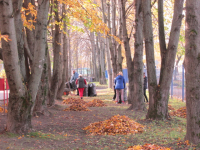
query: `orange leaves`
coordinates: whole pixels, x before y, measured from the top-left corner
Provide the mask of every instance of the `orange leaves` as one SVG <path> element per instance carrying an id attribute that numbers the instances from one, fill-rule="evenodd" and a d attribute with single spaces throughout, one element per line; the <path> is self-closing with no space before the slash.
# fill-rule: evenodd
<path id="1" fill-rule="evenodd" d="M 89 107 L 99 107 L 108 106 L 101 100 L 97 99 L 93 99 L 93 100 L 87 103 L 86 106 Z"/>
<path id="2" fill-rule="evenodd" d="M 174 108 L 170 105 L 168 105 L 168 110 L 175 110 L 175 108 Z"/>
<path id="3" fill-rule="evenodd" d="M 170 150 L 170 148 L 161 147 L 157 145 L 153 144 L 144 144 L 143 146 L 139 145 L 134 146 L 130 146 L 127 150 Z"/>
<path id="4" fill-rule="evenodd" d="M 4 108 L 0 107 L 0 112 L 3 113 L 4 112 Z M 5 111 L 6 114 L 8 112 L 6 108 Z"/>
<path id="5" fill-rule="evenodd" d="M 78 99 L 76 98 L 71 98 L 73 97 L 63 100 L 63 103 L 66 104 L 85 104 L 88 103 L 83 100 L 79 98 Z"/>
<path id="6" fill-rule="evenodd" d="M 144 126 L 138 123 L 133 120 L 132 120 L 126 116 L 124 116 L 116 115 L 107 120 L 93 123 L 88 126 L 82 129 L 90 133 L 92 135 L 103 135 L 107 134 L 110 135 L 123 134 L 123 135 L 139 133 L 143 132 L 144 128 Z"/>
<path id="7" fill-rule="evenodd" d="M 180 108 L 177 110 L 170 113 L 171 116 L 176 116 L 184 118 L 186 118 L 186 107 L 181 107 L 183 108 Z"/>
<path id="8" fill-rule="evenodd" d="M 25 8 L 23 7 L 21 11 L 21 16 L 23 23 L 24 26 L 31 30 L 36 28 L 35 27 L 33 24 L 36 22 L 37 14 L 37 9 L 36 11 L 35 6 L 30 3 L 29 3 L 27 8 Z M 30 15 L 31 17 L 30 16 L 28 21 L 26 17 L 27 16 Z"/>
<path id="9" fill-rule="evenodd" d="M 72 104 L 71 106 L 63 110 L 66 111 L 91 111 L 83 104 Z"/>
<path id="10" fill-rule="evenodd" d="M 8 35 L 1 35 L 1 32 L 0 34 L 0 42 L 2 38 L 3 39 L 7 42 L 10 41 L 11 41 L 11 38 L 10 40 Z"/>

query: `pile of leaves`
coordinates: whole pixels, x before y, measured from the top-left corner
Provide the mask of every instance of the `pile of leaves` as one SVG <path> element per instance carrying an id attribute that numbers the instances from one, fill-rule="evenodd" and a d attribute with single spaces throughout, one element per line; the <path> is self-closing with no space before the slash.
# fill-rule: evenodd
<path id="1" fill-rule="evenodd" d="M 87 103 L 86 106 L 89 107 L 99 107 L 108 106 L 101 100 L 97 99 L 93 99 L 93 100 Z"/>
<path id="2" fill-rule="evenodd" d="M 73 104 L 69 107 L 63 110 L 66 111 L 90 111 L 85 104 L 79 103 L 77 104 Z"/>
<path id="3" fill-rule="evenodd" d="M 132 120 L 126 116 L 124 116 L 116 115 L 107 120 L 93 123 L 88 126 L 82 129 L 85 130 L 90 134 L 93 135 L 112 135 L 121 134 L 125 135 L 129 134 L 142 133 L 144 130 L 144 126 L 138 123 L 133 120 Z"/>
<path id="4" fill-rule="evenodd" d="M 79 98 L 75 98 L 71 97 L 62 101 L 64 102 L 62 103 L 67 104 L 85 104 L 88 103 L 83 100 Z"/>
<path id="5" fill-rule="evenodd" d="M 126 150 L 170 150 L 170 148 L 161 147 L 157 145 L 153 144 L 144 144 L 143 146 L 141 145 L 131 146 Z"/>
<path id="6" fill-rule="evenodd" d="M 184 118 L 186 118 L 186 107 L 182 107 L 177 110 L 172 112 L 170 112 L 171 117 L 172 116 L 176 116 Z"/>
<path id="7" fill-rule="evenodd" d="M 168 110 L 172 110 L 172 111 L 176 109 L 174 108 L 170 105 L 168 105 Z"/>
<path id="8" fill-rule="evenodd" d="M 0 107 L 0 112 L 3 113 L 4 113 L 4 108 Z M 6 114 L 8 112 L 6 108 L 5 111 Z"/>

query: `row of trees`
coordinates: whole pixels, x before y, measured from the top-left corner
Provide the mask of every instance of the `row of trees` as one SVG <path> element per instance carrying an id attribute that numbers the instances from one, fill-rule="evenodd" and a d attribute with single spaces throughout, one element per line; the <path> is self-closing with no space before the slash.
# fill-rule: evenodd
<path id="1" fill-rule="evenodd" d="M 164 13 L 164 0 L 135 0 L 131 1 L 119 0 L 96 0 L 92 1 L 68 0 L 2 0 L 0 3 L 0 27 L 2 42 L 1 54 L 10 88 L 10 95 L 8 109 L 7 131 L 17 133 L 27 133 L 31 127 L 31 116 L 38 111 L 48 115 L 47 104 L 50 106 L 54 105 L 56 97 L 61 99 L 65 83 L 69 77 L 72 66 L 78 68 L 80 63 L 80 59 L 87 59 L 92 70 L 92 74 L 102 84 L 106 84 L 105 74 L 105 70 L 108 69 L 108 86 L 112 88 L 113 79 L 122 68 L 124 62 L 128 70 L 129 84 L 129 91 L 128 100 L 131 105 L 129 109 L 138 110 L 145 110 L 143 99 L 143 47 L 145 47 L 148 79 L 149 95 L 150 103 L 147 118 L 152 119 L 168 119 L 168 104 L 170 84 L 174 67 L 183 16 L 183 10 L 184 0 L 174 0 L 174 11 L 169 34 L 165 34 Z M 187 0 L 185 9 L 186 11 L 186 30 L 185 34 L 186 52 L 185 58 L 186 78 L 187 130 L 186 139 L 194 143 L 199 143 L 200 139 L 199 113 L 199 70 L 198 66 L 199 60 L 199 47 L 198 42 L 199 38 L 198 34 L 199 30 L 198 23 L 200 19 L 198 8 L 200 4 L 199 0 Z M 160 78 L 158 84 L 156 79 L 154 41 L 155 37 L 154 30 L 158 28 L 159 47 L 160 51 L 161 67 Z M 156 17 L 154 12 L 151 11 L 156 8 L 158 16 Z M 156 18 L 157 18 L 157 26 L 154 25 Z"/>

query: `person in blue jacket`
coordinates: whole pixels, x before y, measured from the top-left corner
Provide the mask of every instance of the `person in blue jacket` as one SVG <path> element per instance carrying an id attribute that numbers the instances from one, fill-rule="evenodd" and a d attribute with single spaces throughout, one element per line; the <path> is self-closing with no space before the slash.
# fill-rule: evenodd
<path id="1" fill-rule="evenodd" d="M 119 95 L 121 92 L 121 96 L 122 104 L 124 104 L 124 88 L 126 87 L 126 83 L 124 77 L 123 78 L 123 73 L 121 72 L 119 72 L 117 78 L 116 76 L 115 82 L 116 96 L 116 105 L 119 101 Z"/>

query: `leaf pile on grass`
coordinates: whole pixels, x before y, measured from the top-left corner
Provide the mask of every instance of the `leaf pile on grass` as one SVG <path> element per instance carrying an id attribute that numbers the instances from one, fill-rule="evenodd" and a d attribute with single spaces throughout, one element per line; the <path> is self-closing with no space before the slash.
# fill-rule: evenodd
<path id="1" fill-rule="evenodd" d="M 127 150 L 170 150 L 172 149 L 163 147 L 153 144 L 144 144 L 143 146 L 141 145 L 130 146 Z"/>
<path id="2" fill-rule="evenodd" d="M 121 134 L 125 135 L 129 134 L 142 133 L 144 130 L 144 126 L 138 123 L 133 120 L 132 120 L 126 116 L 114 115 L 116 116 L 114 116 L 107 120 L 93 123 L 88 126 L 82 129 L 85 130 L 86 130 L 86 132 L 92 135 L 112 135 Z"/>
<path id="3" fill-rule="evenodd" d="M 175 108 L 174 108 L 170 105 L 168 105 L 168 110 L 175 110 Z"/>
<path id="4" fill-rule="evenodd" d="M 171 117 L 172 116 L 176 116 L 184 118 L 186 118 L 186 107 L 182 107 L 177 110 L 172 112 L 170 112 Z"/>
<path id="5" fill-rule="evenodd" d="M 79 98 L 73 98 L 71 97 L 62 101 L 64 102 L 62 103 L 67 104 L 85 104 L 88 103 L 83 100 Z"/>
<path id="6" fill-rule="evenodd" d="M 73 104 L 69 107 L 63 110 L 66 111 L 90 111 L 85 104 L 80 103 L 78 104 Z"/>
<path id="7" fill-rule="evenodd" d="M 93 100 L 87 103 L 86 106 L 89 107 L 99 107 L 108 106 L 101 100 L 97 99 L 93 99 Z"/>

